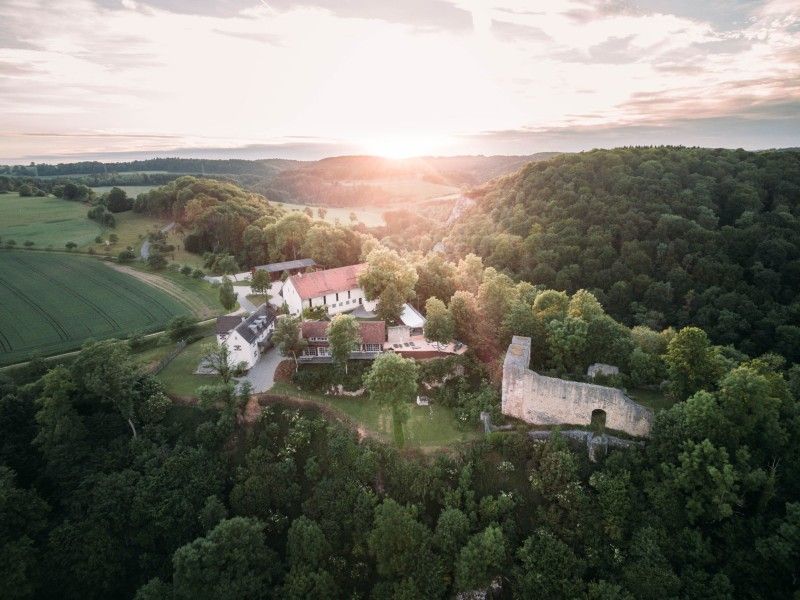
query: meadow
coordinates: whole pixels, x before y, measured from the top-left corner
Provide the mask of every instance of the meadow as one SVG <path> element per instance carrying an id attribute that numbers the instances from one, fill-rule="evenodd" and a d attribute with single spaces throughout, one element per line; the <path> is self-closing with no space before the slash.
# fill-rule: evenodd
<path id="1" fill-rule="evenodd" d="M 1 251 L 0 259 L 0 364 L 11 364 L 28 359 L 35 354 L 44 355 L 66 352 L 77 348 L 86 341 L 128 336 L 133 333 L 161 330 L 173 316 L 192 313 L 191 308 L 175 296 L 116 270 L 95 259 L 60 253 Z"/>
<path id="2" fill-rule="evenodd" d="M 13 239 L 19 247 L 27 241 L 33 242 L 35 248 L 45 248 L 49 246 L 62 250 L 67 242 L 73 242 L 80 246 L 90 243 L 103 230 L 97 223 L 87 218 L 88 205 L 78 202 L 67 201 L 52 197 L 20 197 L 16 192 L 0 194 L 0 239 L 3 243 Z"/>
<path id="3" fill-rule="evenodd" d="M 324 220 L 330 223 L 334 223 L 338 220 L 343 225 L 351 225 L 350 216 L 351 212 L 356 214 L 359 221 L 370 227 L 381 226 L 385 224 L 382 214 L 386 209 L 341 208 L 329 207 L 321 207 L 327 211 Z M 318 206 L 270 201 L 271 204 L 279 205 L 290 211 L 304 211 L 307 207 L 313 211 L 315 220 L 318 216 Z"/>
<path id="4" fill-rule="evenodd" d="M 99 196 L 108 192 L 115 187 L 122 189 L 128 197 L 135 198 L 141 193 L 145 193 L 159 186 L 155 185 L 120 185 L 116 186 L 96 186 L 91 188 L 97 196 Z"/>

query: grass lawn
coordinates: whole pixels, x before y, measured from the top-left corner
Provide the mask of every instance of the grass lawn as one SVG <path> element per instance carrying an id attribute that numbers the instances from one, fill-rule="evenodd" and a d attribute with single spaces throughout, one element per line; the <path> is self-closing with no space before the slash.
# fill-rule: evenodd
<path id="1" fill-rule="evenodd" d="M 424 450 L 432 450 L 455 443 L 474 439 L 480 435 L 477 426 L 470 430 L 460 428 L 452 410 L 446 407 L 433 405 L 428 407 L 418 406 L 414 403 L 409 403 L 409 417 L 402 428 L 406 447 Z M 295 385 L 278 381 L 269 392 L 274 394 L 298 397 L 336 408 L 358 423 L 383 442 L 392 442 L 394 438 L 391 409 L 371 401 L 367 398 L 332 397 L 305 391 L 299 391 Z"/>
<path id="2" fill-rule="evenodd" d="M 203 353 L 203 346 L 215 339 L 209 336 L 187 346 L 171 363 L 156 376 L 163 383 L 166 391 L 171 396 L 192 397 L 199 386 L 211 384 L 218 381 L 217 376 L 195 375 L 194 372 L 198 365 Z"/>
<path id="3" fill-rule="evenodd" d="M 674 403 L 659 391 L 639 388 L 640 389 L 634 389 L 629 391 L 629 395 L 637 402 L 645 406 L 650 408 L 655 412 L 671 407 Z"/>
<path id="4" fill-rule="evenodd" d="M 33 241 L 36 248 L 45 248 L 51 245 L 56 249 L 64 249 L 66 242 L 73 242 L 80 246 L 90 243 L 103 230 L 97 223 L 87 218 L 89 206 L 83 203 L 64 200 L 52 197 L 21 197 L 16 193 L 0 193 L 0 237 L 3 242 L 14 239 L 20 248 L 25 241 Z"/>
<path id="5" fill-rule="evenodd" d="M 129 336 L 133 332 L 159 331 L 174 317 L 193 313 L 193 308 L 180 293 L 171 293 L 125 274 L 98 260 L 64 253 L 9 251 L 0 251 L 0 364 L 10 364 L 26 360 L 35 354 L 50 355 L 74 350 L 87 341 Z"/>
<path id="6" fill-rule="evenodd" d="M 386 209 L 341 208 L 329 207 L 321 207 L 327 210 L 325 218 L 327 222 L 334 223 L 338 219 L 341 224 L 346 225 L 353 224 L 350 220 L 350 212 L 355 213 L 359 220 L 367 226 L 381 226 L 385 224 L 383 219 L 382 214 Z M 314 218 L 318 218 L 318 207 L 309 205 L 277 202 L 270 201 L 271 204 L 279 205 L 289 210 L 295 210 L 303 211 L 307 208 L 311 208 L 314 214 Z"/>

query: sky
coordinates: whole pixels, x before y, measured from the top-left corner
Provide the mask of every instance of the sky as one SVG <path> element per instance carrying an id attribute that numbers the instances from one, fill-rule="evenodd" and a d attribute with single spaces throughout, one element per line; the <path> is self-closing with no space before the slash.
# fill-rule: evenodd
<path id="1" fill-rule="evenodd" d="M 169 156 L 314 159 L 334 155 L 364 153 L 392 156 L 475 154 L 524 154 L 633 145 L 673 144 L 756 149 L 800 146 L 800 0 L 231 0 L 1 0 L 0 5 L 0 162 L 106 160 Z"/>

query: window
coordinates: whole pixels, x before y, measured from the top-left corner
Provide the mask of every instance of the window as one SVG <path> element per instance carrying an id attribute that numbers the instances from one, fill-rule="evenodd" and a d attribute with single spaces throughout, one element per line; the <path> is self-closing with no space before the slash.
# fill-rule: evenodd
<path id="1" fill-rule="evenodd" d="M 363 298 L 359 297 L 358 302 L 360 303 L 358 304 L 363 304 Z"/>
<path id="2" fill-rule="evenodd" d="M 241 346 L 239 345 L 235 345 L 234 348 L 235 351 L 239 351 L 241 350 Z"/>
<path id="3" fill-rule="evenodd" d="M 339 293 L 337 293 L 339 292 L 335 293 L 335 298 L 338 303 L 339 299 Z"/>
<path id="4" fill-rule="evenodd" d="M 327 298 L 324 294 L 322 298 L 323 300 L 323 304 L 326 305 L 327 305 Z"/>
<path id="5" fill-rule="evenodd" d="M 381 349 L 381 345 L 379 344 L 364 344 L 363 347 L 365 352 L 379 352 Z"/>
<path id="6" fill-rule="evenodd" d="M 308 304 L 309 308 L 312 308 L 312 299 L 308 299 Z"/>
<path id="7" fill-rule="evenodd" d="M 351 297 L 351 290 L 348 290 L 348 301 Z"/>

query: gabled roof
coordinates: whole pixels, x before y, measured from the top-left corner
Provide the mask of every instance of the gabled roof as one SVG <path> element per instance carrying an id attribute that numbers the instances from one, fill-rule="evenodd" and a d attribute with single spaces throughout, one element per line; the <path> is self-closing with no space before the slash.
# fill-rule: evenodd
<path id="1" fill-rule="evenodd" d="M 328 294 L 345 291 L 358 288 L 358 277 L 366 268 L 366 263 L 359 264 L 309 273 L 300 273 L 292 276 L 286 281 L 290 281 L 298 293 L 301 299 L 306 299 L 318 297 Z"/>
<path id="2" fill-rule="evenodd" d="M 236 327 L 236 331 L 244 338 L 246 342 L 252 344 L 256 339 L 276 318 L 276 314 L 273 308 L 267 304 L 263 304 Z"/>
<path id="3" fill-rule="evenodd" d="M 359 324 L 361 340 L 363 344 L 383 344 L 386 339 L 386 329 L 384 321 L 360 321 Z M 304 339 L 315 338 L 322 338 L 327 337 L 330 324 L 328 321 L 304 321 L 301 326 L 301 334 Z"/>
<path id="4" fill-rule="evenodd" d="M 290 270 L 306 268 L 316 266 L 315 260 L 308 258 L 281 262 L 257 266 L 254 268 L 257 270 L 263 270 L 272 273 L 280 272 Z"/>
<path id="5" fill-rule="evenodd" d="M 225 334 L 229 332 L 242 322 L 242 317 L 239 315 L 224 315 L 217 318 L 216 323 L 216 332 L 218 335 Z"/>

